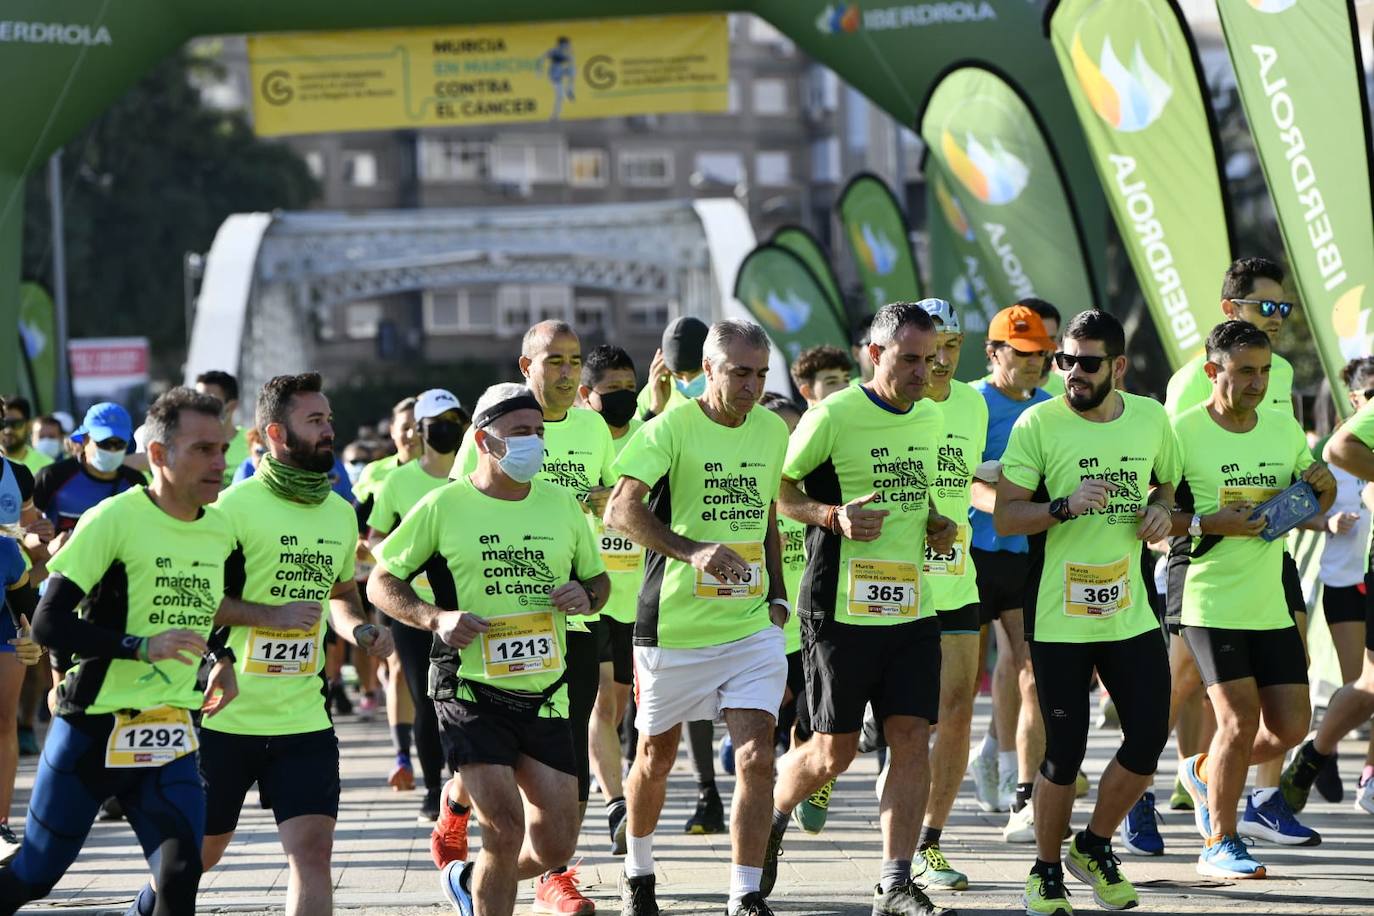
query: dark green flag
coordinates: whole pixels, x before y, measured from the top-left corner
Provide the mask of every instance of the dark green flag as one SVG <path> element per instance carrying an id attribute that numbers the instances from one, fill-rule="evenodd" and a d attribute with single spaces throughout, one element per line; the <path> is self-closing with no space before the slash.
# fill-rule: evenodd
<path id="1" fill-rule="evenodd" d="M 832 307 L 842 324 L 848 325 L 849 321 L 841 290 L 833 271 L 829 257 L 819 241 L 804 227 L 788 225 L 775 231 L 770 242 L 793 252 L 809 267 L 823 288 Z"/>
<path id="2" fill-rule="evenodd" d="M 779 347 L 789 365 L 802 350 L 824 343 L 848 349 L 849 335 L 830 306 L 822 285 L 805 263 L 790 250 L 770 243 L 755 248 L 740 265 L 733 293 Z"/>
<path id="3" fill-rule="evenodd" d="M 854 264 L 863 286 L 867 313 L 876 313 L 883 305 L 895 301 L 914 301 L 922 297 L 919 275 L 909 239 L 910 233 L 906 218 L 893 195 L 881 178 L 870 173 L 860 173 L 850 180 L 841 195 L 837 207 Z"/>

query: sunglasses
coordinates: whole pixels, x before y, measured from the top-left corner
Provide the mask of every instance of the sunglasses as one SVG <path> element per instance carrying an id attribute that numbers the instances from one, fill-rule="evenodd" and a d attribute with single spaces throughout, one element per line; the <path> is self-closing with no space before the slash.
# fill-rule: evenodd
<path id="1" fill-rule="evenodd" d="M 1070 371 L 1076 366 L 1081 366 L 1084 372 L 1090 375 L 1095 374 L 1100 370 L 1104 362 L 1110 360 L 1110 356 L 1074 355 L 1063 352 L 1056 352 L 1053 357 L 1056 365 L 1060 370 L 1066 372 Z"/>
<path id="2" fill-rule="evenodd" d="M 0 426 L 9 429 L 14 429 L 21 428 L 29 422 L 28 420 L 17 418 L 6 418 L 0 421 Z"/>
<path id="3" fill-rule="evenodd" d="M 1232 299 L 1232 303 L 1253 305 L 1263 318 L 1271 317 L 1277 312 L 1281 317 L 1286 319 L 1291 313 L 1295 306 L 1290 302 L 1278 302 L 1270 300 L 1238 299 Z"/>

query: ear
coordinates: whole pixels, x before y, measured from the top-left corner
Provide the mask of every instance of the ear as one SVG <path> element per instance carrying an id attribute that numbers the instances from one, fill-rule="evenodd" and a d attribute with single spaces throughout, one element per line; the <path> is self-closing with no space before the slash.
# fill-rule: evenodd
<path id="1" fill-rule="evenodd" d="M 870 362 L 876 367 L 879 362 L 884 348 L 871 342 L 867 347 L 868 354 Z"/>
<path id="2" fill-rule="evenodd" d="M 1221 301 L 1221 309 L 1228 320 L 1236 320 L 1239 309 L 1237 305 L 1229 298 L 1223 298 Z"/>
<path id="3" fill-rule="evenodd" d="M 275 444 L 285 447 L 287 439 L 287 434 L 285 425 L 277 422 L 266 424 L 264 431 L 268 440 L 268 450 L 271 451 L 271 445 Z"/>
<path id="4" fill-rule="evenodd" d="M 166 467 L 167 463 L 167 449 L 161 442 L 153 441 L 148 444 L 147 453 L 150 466 Z"/>
<path id="5" fill-rule="evenodd" d="M 1204 371 L 1210 381 L 1215 382 L 1220 369 L 1219 365 L 1208 360 L 1203 365 Z"/>
<path id="6" fill-rule="evenodd" d="M 592 392 L 591 388 L 585 385 L 580 385 L 578 389 L 578 395 L 583 403 L 587 403 L 589 396 Z"/>
<path id="7" fill-rule="evenodd" d="M 523 355 L 519 357 L 518 364 L 521 373 L 525 378 L 529 378 L 529 371 L 532 361 L 529 357 Z"/>
<path id="8" fill-rule="evenodd" d="M 803 399 L 809 403 L 815 399 L 814 386 L 810 383 L 801 383 L 798 387 L 799 393 L 802 395 Z"/>

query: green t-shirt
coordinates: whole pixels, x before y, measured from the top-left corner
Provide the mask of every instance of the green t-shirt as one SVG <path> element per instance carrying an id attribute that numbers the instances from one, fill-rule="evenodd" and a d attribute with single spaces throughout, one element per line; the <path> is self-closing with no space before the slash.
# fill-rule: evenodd
<path id="1" fill-rule="evenodd" d="M 985 447 L 988 427 L 988 411 L 986 399 L 968 384 L 954 380 L 949 395 L 943 402 L 931 401 L 939 410 L 944 420 L 944 433 L 937 457 L 934 479 L 931 486 L 937 511 L 958 523 L 959 529 L 954 549 L 951 554 L 937 555 L 927 546 L 925 557 L 925 570 L 938 611 L 953 611 L 979 601 L 974 560 L 969 552 L 972 534 L 970 519 L 972 474 L 981 461 Z"/>
<path id="2" fill-rule="evenodd" d="M 104 500 L 83 514 L 67 544 L 49 561 L 50 572 L 68 579 L 88 594 L 81 611 L 85 620 L 112 631 L 147 637 L 174 629 L 190 629 L 208 638 L 224 592 L 224 562 L 232 547 L 232 534 L 222 515 L 209 509 L 193 522 L 177 520 L 157 507 L 146 489 L 139 487 Z M 104 714 L 119 710 L 145 710 L 164 705 L 194 710 L 204 701 L 196 687 L 197 665 L 168 660 L 152 665 L 137 660 L 77 660 L 60 689 L 58 713 Z"/>
<path id="3" fill-rule="evenodd" d="M 852 386 L 830 396 L 807 410 L 792 434 L 783 471 L 784 477 L 802 484 L 808 496 L 825 504 L 842 504 L 875 492 L 879 495 L 867 508 L 888 511 L 878 541 L 858 542 L 818 528 L 812 531 L 805 587 L 799 597 L 798 612 L 814 618 L 828 617 L 852 625 L 899 625 L 936 614 L 935 594 L 922 568 L 930 503 L 934 496 L 930 481 L 936 472 L 939 446 L 945 441 L 943 413 L 932 401 L 918 401 L 903 413 L 881 402 L 863 386 Z"/>
<path id="4" fill-rule="evenodd" d="M 22 458 L 17 459 L 10 457 L 9 459 L 25 466 L 35 476 L 39 470 L 54 463 L 52 458 L 30 446 L 26 448 L 25 453 Z"/>
<path id="5" fill-rule="evenodd" d="M 1369 447 L 1374 448 L 1374 400 L 1364 406 L 1342 425 L 1343 429 L 1347 430 L 1360 441 Z"/>
<path id="6" fill-rule="evenodd" d="M 1193 407 L 1207 402 L 1212 396 L 1214 385 L 1205 373 L 1206 353 L 1195 357 L 1174 373 L 1167 385 L 1165 407 L 1170 417 L 1176 417 Z M 1279 354 L 1273 353 L 1268 387 L 1264 405 L 1293 416 L 1294 408 L 1292 400 L 1293 370 L 1291 363 Z"/>
<path id="7" fill-rule="evenodd" d="M 561 679 L 566 655 L 565 616 L 550 607 L 547 594 L 554 588 L 573 579 L 585 581 L 605 571 L 581 506 L 567 491 L 544 480 L 535 479 L 528 494 L 518 502 L 485 496 L 466 476 L 423 497 L 375 552 L 378 564 L 394 576 L 407 579 L 422 569 L 428 573 L 439 608 L 463 610 L 483 617 L 491 628 L 460 652 L 435 639 L 430 676 L 431 695 L 436 699 L 472 699 L 471 691 L 458 685 L 456 677 L 519 693 L 539 693 Z M 567 688 L 561 685 L 540 715 L 567 717 Z"/>
<path id="8" fill-rule="evenodd" d="M 404 516 L 429 492 L 449 483 L 449 477 L 437 478 L 425 471 L 418 460 L 394 468 L 394 473 L 387 473 L 373 494 L 373 506 L 368 519 L 368 526 L 384 536 L 394 530 Z M 422 600 L 433 604 L 434 594 L 429 585 L 427 576 L 421 571 L 412 582 L 412 586 Z"/>
<path id="9" fill-rule="evenodd" d="M 375 498 L 382 484 L 391 473 L 401 466 L 399 453 L 370 462 L 365 466 L 359 476 L 357 483 L 353 485 L 354 499 L 360 505 L 366 503 L 369 498 Z"/>
<path id="10" fill-rule="evenodd" d="M 353 581 L 357 533 L 356 514 L 342 498 L 332 492 L 316 507 L 288 501 L 274 495 L 257 475 L 238 484 L 222 494 L 212 510 L 225 519 L 238 545 L 226 566 L 226 592 L 256 603 L 278 605 L 293 601 L 320 601 L 324 614 L 311 632 L 239 626 L 231 628 L 227 642 L 235 654 L 239 696 L 214 717 L 206 718 L 203 728 L 241 735 L 291 735 L 323 730 L 332 727 L 324 702 L 324 637 L 330 594 L 336 583 Z"/>
<path id="11" fill-rule="evenodd" d="M 639 599 L 635 631 L 635 644 L 671 648 L 696 648 L 722 645 L 742 639 L 771 626 L 767 601 L 769 586 L 765 555 L 765 541 L 787 445 L 786 422 L 770 411 L 752 408 L 739 427 L 728 427 L 711 420 L 697 402 L 686 408 L 668 411 L 645 423 L 625 446 L 615 464 L 616 474 L 634 478 L 650 486 L 649 509 L 676 534 L 697 542 L 726 544 L 752 567 L 747 583 L 726 584 L 686 563 L 646 549 L 644 582 Z"/>
<path id="12" fill-rule="evenodd" d="M 782 548 L 783 575 L 788 599 L 794 609 L 784 626 L 785 652 L 789 655 L 801 649 L 800 615 L 796 611 L 802 576 L 806 562 L 806 526 L 778 513 L 777 522 Z"/>
<path id="13" fill-rule="evenodd" d="M 1039 387 L 1050 394 L 1055 397 L 1062 396 L 1066 393 L 1066 388 L 1064 377 L 1056 371 L 1052 370 L 1045 378 Z"/>
<path id="14" fill-rule="evenodd" d="M 1088 513 L 1031 538 L 1032 569 L 1039 572 L 1039 584 L 1033 603 L 1026 604 L 1026 636 L 1040 642 L 1079 643 L 1123 640 L 1159 626 L 1148 601 L 1140 567 L 1141 543 L 1137 537 L 1138 513 L 1146 506 L 1152 474 L 1160 484 L 1174 484 L 1179 478 L 1177 450 L 1164 408 L 1154 400 L 1121 392 L 1122 414 L 1108 423 L 1091 422 L 1072 410 L 1063 396 L 1032 406 L 1018 418 L 1002 460 L 1002 475 L 1012 483 L 1037 493 L 1037 502 L 1071 495 L 1085 478 L 1103 479 L 1118 485 L 1105 510 Z"/>
<path id="15" fill-rule="evenodd" d="M 229 443 L 225 456 L 226 464 L 223 477 L 223 489 L 229 488 L 233 482 L 235 473 L 250 456 L 250 449 L 247 437 L 247 429 L 239 426 Z"/>
<path id="16" fill-rule="evenodd" d="M 643 581 L 644 548 L 625 536 L 598 524 L 594 529 L 597 536 L 599 549 L 611 581 L 611 593 L 601 612 L 603 616 L 624 624 L 634 624 L 638 594 Z M 644 421 L 633 417 L 621 437 L 612 439 L 614 452 L 617 457 Z"/>
<path id="17" fill-rule="evenodd" d="M 1261 503 L 1290 485 L 1296 476 L 1314 462 L 1299 424 L 1291 416 L 1272 410 L 1260 410 L 1255 428 L 1245 433 L 1230 432 L 1217 424 L 1203 404 L 1182 413 L 1173 419 L 1184 484 L 1180 486 L 1180 506 L 1187 509 L 1190 494 L 1194 513 L 1206 515 L 1237 502 Z M 1224 537 L 1199 557 L 1189 561 L 1182 600 L 1183 625 L 1250 630 L 1281 629 L 1292 625 L 1281 580 L 1285 539 L 1266 542 L 1258 537 Z"/>
<path id="18" fill-rule="evenodd" d="M 675 383 L 671 383 L 669 394 L 663 413 L 667 413 L 675 409 L 694 400 L 687 397 L 680 392 Z M 638 416 L 642 418 L 650 413 L 652 402 L 652 391 L 651 384 L 646 384 L 640 391 L 637 397 Z"/>

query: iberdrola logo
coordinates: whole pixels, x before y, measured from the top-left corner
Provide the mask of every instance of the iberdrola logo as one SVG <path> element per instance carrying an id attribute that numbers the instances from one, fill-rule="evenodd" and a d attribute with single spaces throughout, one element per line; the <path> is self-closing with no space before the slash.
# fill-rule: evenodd
<path id="1" fill-rule="evenodd" d="M 857 31 L 861 26 L 861 12 L 858 3 L 840 3 L 832 5 L 827 5 L 821 12 L 816 21 L 817 30 L 824 34 L 852 33 Z"/>
<path id="2" fill-rule="evenodd" d="M 942 133 L 941 145 L 950 169 L 969 192 L 982 202 L 994 205 L 1005 205 L 1015 200 L 1028 183 L 1029 169 L 1019 158 L 1005 149 L 999 139 L 993 138 L 991 151 L 971 133 L 966 133 L 965 147 L 961 148 L 949 130 Z"/>
<path id="3" fill-rule="evenodd" d="M 1346 291 L 1340 295 L 1332 308 L 1330 319 L 1332 327 L 1338 338 L 1342 356 L 1347 359 L 1352 359 L 1368 353 L 1374 341 L 1374 314 L 1362 304 L 1365 285 L 1361 284 Z"/>
<path id="4" fill-rule="evenodd" d="M 850 231 L 851 242 L 856 252 L 869 271 L 880 276 L 886 276 L 895 268 L 897 261 L 897 248 L 881 231 L 873 229 L 871 225 L 865 222 L 858 226 L 851 226 Z"/>
<path id="5" fill-rule="evenodd" d="M 1135 45 L 1129 69 L 1118 59 L 1109 36 L 1104 39 L 1099 64 L 1093 61 L 1084 47 L 1080 33 L 1075 32 L 1071 49 L 1071 58 L 1079 84 L 1093 108 L 1102 119 L 1118 131 L 1133 132 L 1143 130 L 1159 117 L 1172 94 L 1171 86 L 1148 64 L 1138 39 Z"/>
<path id="6" fill-rule="evenodd" d="M 947 224 L 953 232 L 971 243 L 975 238 L 971 223 L 958 199 L 952 192 L 943 178 L 937 175 L 934 184 L 935 196 Z"/>
<path id="7" fill-rule="evenodd" d="M 1248 0 L 1249 4 L 1256 10 L 1263 13 L 1277 13 L 1282 12 L 1296 5 L 1297 0 Z"/>
<path id="8" fill-rule="evenodd" d="M 811 312 L 811 305 L 799 296 L 795 291 L 789 290 L 781 295 L 773 290 L 768 290 L 765 299 L 751 298 L 751 305 L 755 314 L 762 318 L 769 327 L 781 333 L 795 333 L 805 326 Z"/>

